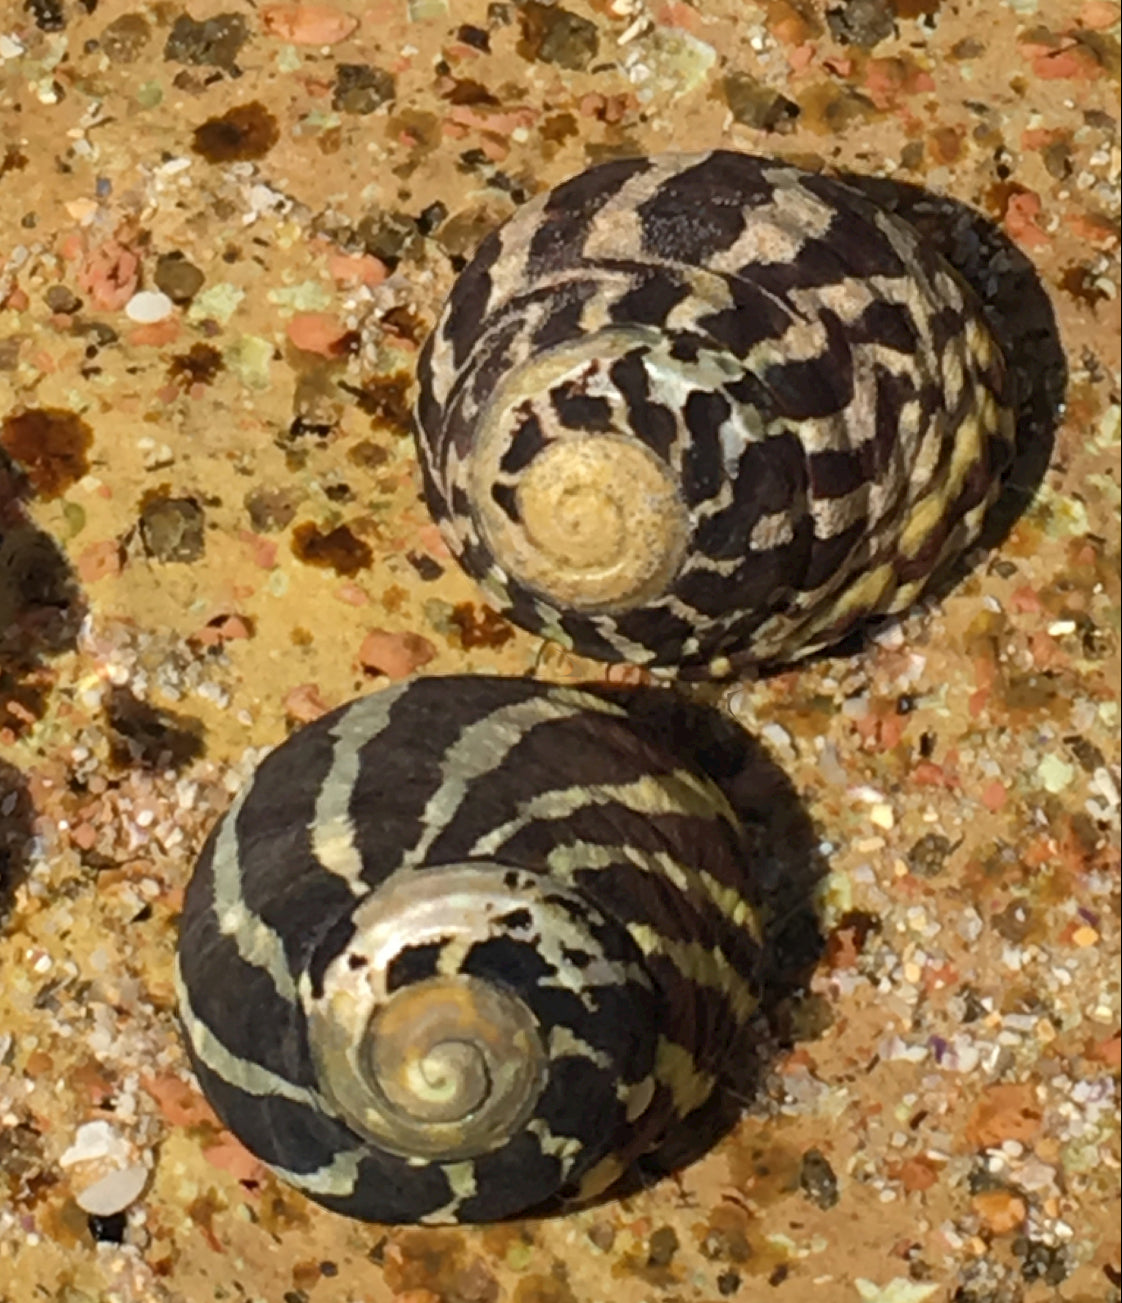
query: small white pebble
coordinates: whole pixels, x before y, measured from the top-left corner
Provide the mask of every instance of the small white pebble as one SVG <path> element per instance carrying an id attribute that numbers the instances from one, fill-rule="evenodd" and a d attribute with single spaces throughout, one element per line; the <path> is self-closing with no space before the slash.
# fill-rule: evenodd
<path id="1" fill-rule="evenodd" d="M 779 723 L 769 722 L 761 730 L 761 734 L 768 743 L 777 750 L 786 751 L 794 751 L 791 735 Z"/>
<path id="2" fill-rule="evenodd" d="M 154 323 L 166 319 L 173 310 L 173 303 L 167 295 L 159 291 L 139 291 L 131 297 L 124 309 L 126 315 L 130 320 L 140 323 Z"/>
<path id="3" fill-rule="evenodd" d="M 872 640 L 879 646 L 887 650 L 896 650 L 903 646 L 905 641 L 905 634 L 903 628 L 898 624 L 893 624 L 885 627 L 873 635 Z"/>
<path id="4" fill-rule="evenodd" d="M 82 1124 L 76 1131 L 73 1144 L 59 1157 L 59 1166 L 66 1168 L 83 1162 L 106 1158 L 124 1161 L 131 1155 L 131 1148 L 124 1139 L 107 1121 L 98 1120 Z"/>
<path id="5" fill-rule="evenodd" d="M 148 1179 L 148 1171 L 143 1165 L 135 1164 L 109 1173 L 76 1195 L 76 1203 L 86 1212 L 96 1216 L 107 1217 L 123 1211 L 139 1197 Z"/>
<path id="6" fill-rule="evenodd" d="M 874 805 L 870 811 L 870 821 L 876 826 L 885 830 L 891 830 L 894 826 L 894 815 L 890 805 L 881 803 Z"/>
<path id="7" fill-rule="evenodd" d="M 848 794 L 854 799 L 866 804 L 876 804 L 884 802 L 884 795 L 876 789 L 866 785 L 850 788 Z"/>

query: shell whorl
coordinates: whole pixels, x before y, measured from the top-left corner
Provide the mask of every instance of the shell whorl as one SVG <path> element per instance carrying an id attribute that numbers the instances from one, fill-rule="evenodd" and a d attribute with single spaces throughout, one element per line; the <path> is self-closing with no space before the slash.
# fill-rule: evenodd
<path id="1" fill-rule="evenodd" d="M 600 331 L 574 347 L 562 347 L 526 361 L 500 383 L 480 419 L 467 485 L 484 540 L 510 576 L 557 604 L 587 611 L 628 610 L 663 593 L 681 568 L 688 538 L 687 512 L 670 467 L 630 434 L 625 399 L 610 379 L 610 360 L 625 354 L 632 340 L 621 332 Z"/>
<path id="2" fill-rule="evenodd" d="M 545 1059 L 537 1023 L 528 1007 L 515 994 L 459 972 L 406 983 L 401 975 L 418 947 L 469 943 L 489 936 L 491 919 L 517 907 L 509 891 L 487 890 L 496 874 L 477 867 L 436 869 L 391 881 L 365 899 L 350 917 L 356 930 L 347 946 L 327 964 L 319 997 L 305 1001 L 310 1047 L 322 1093 L 358 1133 L 401 1155 L 449 1159 L 470 1157 L 500 1145 L 521 1125 L 541 1094 Z"/>
<path id="3" fill-rule="evenodd" d="M 421 357 L 416 433 L 428 504 L 459 562 L 514 621 L 601 660 L 634 660 L 691 675 L 720 674 L 745 663 L 790 661 L 835 642 L 864 617 L 901 611 L 976 538 L 1009 458 L 1012 438 L 1002 359 L 969 289 L 908 225 L 840 182 L 771 160 L 719 151 L 616 161 L 593 168 L 528 204 L 483 243 L 455 286 Z"/>
<path id="4" fill-rule="evenodd" d="M 203 1089 L 228 1127 L 280 1175 L 331 1208 L 374 1221 L 483 1221 L 589 1197 L 610 1185 L 707 1099 L 755 1015 L 759 933 L 744 891 L 749 868 L 744 831 L 712 777 L 631 718 L 625 699 L 517 680 L 456 677 L 415 680 L 345 706 L 298 732 L 265 758 L 208 839 L 186 893 L 175 977 L 187 1048 Z"/>

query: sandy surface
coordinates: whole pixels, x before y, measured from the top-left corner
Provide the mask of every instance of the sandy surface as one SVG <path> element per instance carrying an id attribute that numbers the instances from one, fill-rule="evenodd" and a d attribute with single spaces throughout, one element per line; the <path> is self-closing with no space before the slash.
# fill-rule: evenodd
<path id="1" fill-rule="evenodd" d="M 829 14 L 819 0 L 564 0 L 564 7 L 469 0 L 342 0 L 330 6 L 7 0 L 0 27 L 0 717 L 0 1301 L 256 1300 L 280 1303 L 714 1303 L 719 1299 L 838 1303 L 1098 1303 L 1119 1297 L 1118 704 L 1119 661 L 1118 6 L 1105 0 L 838 0 Z M 407 417 L 417 345 L 475 241 L 529 195 L 607 156 L 720 144 L 881 177 L 971 272 L 998 317 L 1022 391 L 1022 484 L 1036 499 L 953 592 L 862 649 L 765 682 L 698 690 L 758 733 L 792 781 L 821 841 L 823 958 L 777 1025 L 766 1077 L 734 1134 L 679 1176 L 631 1198 L 547 1223 L 432 1231 L 353 1225 L 280 1186 L 215 1122 L 188 1074 L 173 1020 L 170 966 L 182 889 L 205 831 L 257 754 L 296 723 L 414 668 L 584 679 L 606 672 L 516 631 L 486 608 L 446 555 L 421 503 Z M 927 203 L 910 185 L 968 207 Z"/>

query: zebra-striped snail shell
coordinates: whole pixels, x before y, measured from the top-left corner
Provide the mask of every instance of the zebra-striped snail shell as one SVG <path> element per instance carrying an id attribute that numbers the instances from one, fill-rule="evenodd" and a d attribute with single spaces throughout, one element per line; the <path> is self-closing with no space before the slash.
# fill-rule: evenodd
<path id="1" fill-rule="evenodd" d="M 909 225 L 835 179 L 773 160 L 719 151 L 613 161 L 592 168 L 529 202 L 482 244 L 458 279 L 420 359 L 417 437 L 427 502 L 454 556 L 510 620 L 595 659 L 632 661 L 693 677 L 720 677 L 753 664 L 788 662 L 833 644 L 866 617 L 902 612 L 975 540 L 1011 454 L 1013 431 L 1000 352 L 969 289 Z"/>
<path id="2" fill-rule="evenodd" d="M 357 1218 L 385 1222 L 487 1221 L 598 1196 L 709 1101 L 727 1060 L 747 1039 L 758 998 L 759 929 L 750 889 L 752 856 L 745 828 L 710 771 L 642 726 L 625 693 L 551 687 L 525 680 L 456 676 L 413 680 L 343 706 L 299 731 L 265 758 L 212 832 L 187 889 L 175 970 L 181 1021 L 199 1083 L 224 1122 L 258 1157 L 316 1201 Z"/>

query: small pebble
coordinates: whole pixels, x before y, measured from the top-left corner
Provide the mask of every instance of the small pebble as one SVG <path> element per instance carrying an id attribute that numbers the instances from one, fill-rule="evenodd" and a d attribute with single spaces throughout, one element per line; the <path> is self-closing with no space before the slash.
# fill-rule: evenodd
<path id="1" fill-rule="evenodd" d="M 870 809 L 870 820 L 875 826 L 890 831 L 894 826 L 894 815 L 890 806 L 884 803 L 877 803 Z"/>
<path id="2" fill-rule="evenodd" d="M 202 507 L 192 498 L 171 498 L 159 496 L 151 498 L 143 506 L 139 520 L 142 539 L 149 555 L 163 562 L 192 562 L 202 557 L 205 547 L 205 519 Z"/>
<path id="3" fill-rule="evenodd" d="M 202 271 L 176 250 L 159 257 L 156 264 L 154 279 L 157 286 L 173 303 L 185 304 L 190 302 L 202 287 L 205 279 Z"/>
<path id="4" fill-rule="evenodd" d="M 395 97 L 395 81 L 393 75 L 383 69 L 363 64 L 352 64 L 342 63 L 336 66 L 336 79 L 331 106 L 337 111 L 360 115 L 368 114 Z"/>
<path id="5" fill-rule="evenodd" d="M 894 33 L 895 26 L 893 6 L 886 0 L 844 0 L 841 4 L 832 6 L 826 10 L 827 23 L 833 37 L 842 44 L 852 44 L 866 49 L 871 48 Z"/>
<path id="6" fill-rule="evenodd" d="M 800 1169 L 799 1182 L 802 1190 L 810 1200 L 822 1209 L 833 1208 L 839 1200 L 838 1181 L 833 1169 L 825 1155 L 815 1147 L 804 1152 Z"/>
<path id="7" fill-rule="evenodd" d="M 140 323 L 152 323 L 161 321 L 167 318 L 173 310 L 172 300 L 165 294 L 159 291 L 139 291 L 133 295 L 125 306 L 125 314 L 130 320 Z"/>
<path id="8" fill-rule="evenodd" d="M 109 1158 L 124 1159 L 129 1155 L 130 1149 L 127 1142 L 107 1121 L 97 1120 L 80 1125 L 75 1134 L 74 1141 L 59 1158 L 59 1166 L 67 1168 L 83 1162 Z"/>
<path id="9" fill-rule="evenodd" d="M 107 1217 L 103 1217 L 96 1214 L 89 1214 L 88 1223 L 90 1231 L 95 1240 L 101 1243 L 121 1244 L 124 1240 L 127 1224 L 123 1212 L 118 1212 Z"/>
<path id="10" fill-rule="evenodd" d="M 373 630 L 365 637 L 359 651 L 358 661 L 366 671 L 383 674 L 395 680 L 404 678 L 432 660 L 436 653 L 434 646 L 422 636 L 411 631 L 393 632 L 385 630 Z"/>
<path id="11" fill-rule="evenodd" d="M 52 313 L 73 314 L 80 310 L 83 302 L 67 287 L 63 285 L 53 285 L 46 291 L 45 300 Z"/>
<path id="12" fill-rule="evenodd" d="M 358 18 L 332 6 L 295 3 L 279 3 L 265 6 L 261 12 L 264 28 L 267 33 L 299 45 L 323 46 L 336 44 L 351 35 L 358 26 Z"/>
<path id="13" fill-rule="evenodd" d="M 105 1218 L 125 1210 L 140 1196 L 148 1178 L 148 1170 L 138 1163 L 109 1173 L 76 1195 L 76 1201 L 79 1207 L 92 1216 Z"/>

